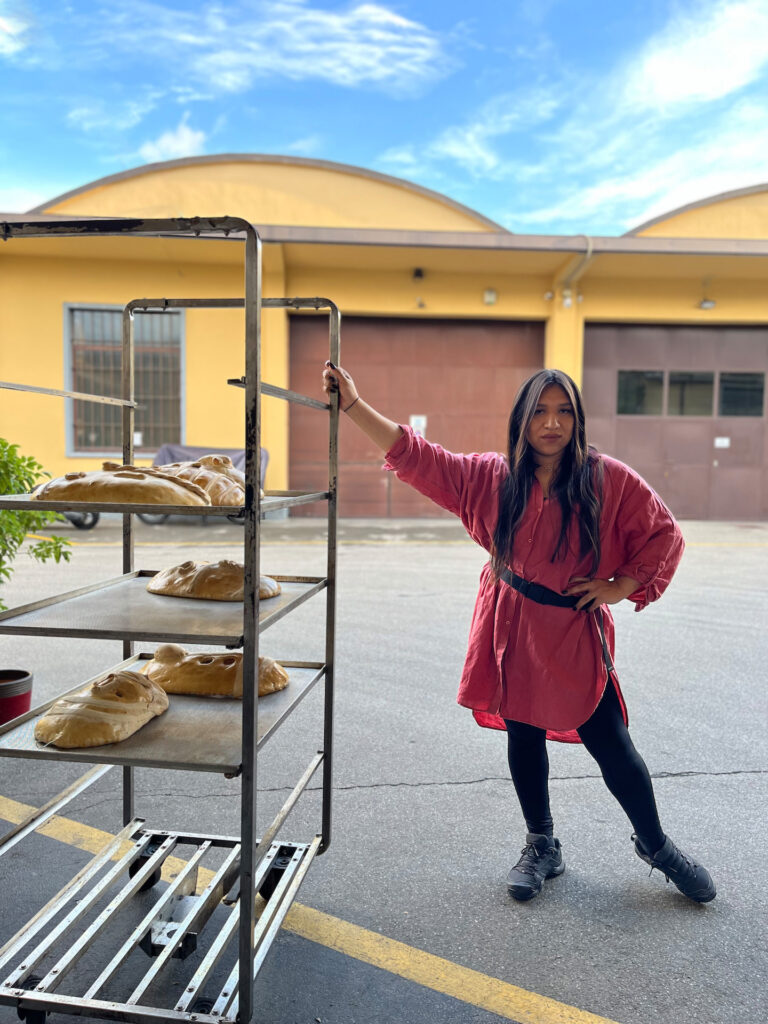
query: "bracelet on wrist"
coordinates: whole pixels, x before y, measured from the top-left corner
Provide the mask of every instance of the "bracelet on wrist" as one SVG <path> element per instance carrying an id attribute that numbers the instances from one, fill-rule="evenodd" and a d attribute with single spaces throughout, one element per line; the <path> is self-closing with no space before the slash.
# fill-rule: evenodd
<path id="1" fill-rule="evenodd" d="M 343 410 L 344 413 L 348 413 L 351 409 L 359 400 L 359 396 L 357 396 L 352 403 Z"/>

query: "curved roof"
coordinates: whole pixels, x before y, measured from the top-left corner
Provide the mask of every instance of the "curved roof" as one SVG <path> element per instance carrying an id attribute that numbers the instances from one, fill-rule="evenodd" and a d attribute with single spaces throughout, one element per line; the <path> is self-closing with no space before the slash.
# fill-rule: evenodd
<path id="1" fill-rule="evenodd" d="M 728 191 L 687 204 L 649 220 L 625 234 L 629 236 L 653 236 L 768 239 L 768 183 Z"/>
<path id="2" fill-rule="evenodd" d="M 351 165 L 292 156 L 242 153 L 199 156 L 148 164 L 102 178 L 58 196 L 28 212 L 96 216 L 144 216 L 239 215 L 257 224 L 298 224 L 314 226 L 489 231 L 506 233 L 506 229 L 480 214 L 446 196 L 403 179 Z"/>

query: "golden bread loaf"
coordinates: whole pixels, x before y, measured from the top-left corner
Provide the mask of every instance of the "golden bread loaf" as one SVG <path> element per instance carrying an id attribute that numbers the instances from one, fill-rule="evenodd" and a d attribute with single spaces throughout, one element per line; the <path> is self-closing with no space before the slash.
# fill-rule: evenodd
<path id="1" fill-rule="evenodd" d="M 225 559 L 214 563 L 189 561 L 158 572 L 148 583 L 146 589 L 151 593 L 169 596 L 226 601 L 242 601 L 244 592 L 244 564 Z M 259 596 L 262 600 L 277 596 L 281 591 L 280 583 L 266 576 L 260 576 L 259 587 Z"/>
<path id="2" fill-rule="evenodd" d="M 185 649 L 175 644 L 163 644 L 157 648 L 152 659 L 143 666 L 142 671 L 153 681 L 169 693 L 243 698 L 242 653 L 200 654 L 188 654 Z M 258 697 L 283 689 L 288 684 L 289 675 L 281 665 L 267 657 L 259 657 Z"/>
<path id="3" fill-rule="evenodd" d="M 165 712 L 169 705 L 168 697 L 162 688 L 144 675 L 134 671 L 124 670 L 104 676 L 82 690 L 56 701 L 35 725 L 34 734 L 38 742 L 64 749 L 93 747 L 120 742 L 134 733 L 153 718 Z"/>
<path id="4" fill-rule="evenodd" d="M 193 483 L 151 468 L 140 468 L 109 463 L 105 463 L 101 471 L 68 473 L 63 477 L 53 479 L 39 487 L 33 494 L 34 499 L 50 501 L 65 500 L 91 502 L 209 506 L 213 503 L 203 488 Z"/>
<path id="5" fill-rule="evenodd" d="M 244 474 L 234 467 L 229 457 L 224 455 L 205 455 L 194 461 L 173 463 L 158 467 L 161 472 L 172 475 L 195 484 L 203 488 L 210 498 L 212 505 L 228 505 L 243 506 L 245 499 L 245 483 Z"/>

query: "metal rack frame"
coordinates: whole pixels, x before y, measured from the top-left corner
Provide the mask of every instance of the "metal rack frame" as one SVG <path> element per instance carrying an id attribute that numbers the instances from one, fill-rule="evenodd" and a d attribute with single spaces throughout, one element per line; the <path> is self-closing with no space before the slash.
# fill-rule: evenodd
<path id="1" fill-rule="evenodd" d="M 121 406 L 124 464 L 132 464 L 135 408 L 133 326 L 136 311 L 178 308 L 245 308 L 245 376 L 227 383 L 245 389 L 245 504 L 239 508 L 151 506 L 129 504 L 40 501 L 23 496 L 0 496 L 0 509 L 84 509 L 120 512 L 123 517 L 123 576 L 12 610 L 0 616 L 0 633 L 115 638 L 123 641 L 123 668 L 146 656 L 132 653 L 135 640 L 186 640 L 243 648 L 244 692 L 238 707 L 241 723 L 239 765 L 231 750 L 216 751 L 200 761 L 157 758 L 150 727 L 162 738 L 162 721 L 144 726 L 146 742 L 122 753 L 104 747 L 82 752 L 42 750 L 30 739 L 34 721 L 53 701 L 0 728 L 0 756 L 46 757 L 99 764 L 0 840 L 0 856 L 114 766 L 122 765 L 123 830 L 0 950 L 0 976 L 43 927 L 64 916 L 0 984 L 0 1004 L 15 1005 L 32 1023 L 52 1010 L 129 1021 L 204 1021 L 249 1023 L 254 1015 L 254 979 L 313 859 L 328 848 L 331 838 L 338 430 L 339 410 L 337 393 L 327 403 L 261 381 L 261 313 L 264 308 L 329 310 L 329 358 L 339 363 L 340 315 L 337 305 L 324 298 L 262 298 L 260 235 L 246 220 L 225 218 L 35 220 L 0 225 L 3 241 L 13 237 L 123 235 L 214 237 L 245 232 L 244 299 L 136 299 L 124 306 L 122 340 L 122 395 L 120 399 L 0 381 L 0 387 Z M 56 613 L 84 612 L 87 602 L 122 593 L 136 582 L 154 571 L 134 569 L 133 514 L 144 511 L 191 515 L 226 515 L 243 521 L 245 580 L 240 629 L 230 613 L 213 629 L 189 628 L 191 602 L 177 599 L 175 633 L 146 626 L 131 629 L 74 619 L 69 626 L 53 623 Z M 133 770 L 138 764 L 243 775 L 239 838 L 146 830 L 135 816 Z M 329 480 L 327 492 L 278 491 L 260 498 L 261 395 L 269 395 L 329 413 Z M 128 936 L 118 956 L 143 943 L 157 958 L 125 1004 L 95 998 L 120 962 L 116 955 L 81 997 L 54 994 L 54 989 L 106 926 L 142 891 L 159 878 L 160 867 L 177 844 L 197 847 L 192 858 Z M 321 500 L 328 501 L 327 577 L 285 577 L 286 589 L 295 588 L 275 611 L 259 609 L 260 521 L 266 511 Z M 264 835 L 255 834 L 257 752 L 321 677 L 325 686 L 323 743 Z M 256 686 L 260 631 L 324 588 L 326 592 L 324 663 L 284 661 L 301 679 L 260 721 Z M 173 1010 L 149 1005 L 145 994 L 169 959 L 196 945 L 197 932 L 222 902 L 232 906 L 227 919 Z M 281 827 L 317 770 L 322 768 L 321 832 L 306 844 L 277 840 Z M 210 1012 L 193 1012 L 195 1001 L 237 932 L 237 959 Z M 227 848 L 225 860 L 199 895 L 195 896 L 199 864 L 210 849 Z M 76 922 L 127 874 L 130 878 L 82 934 L 74 936 Z M 42 979 L 32 973 L 54 942 L 70 933 L 72 945 Z M 127 841 L 131 846 L 102 877 L 98 877 Z M 261 892 L 268 902 L 256 920 L 256 896 Z M 236 882 L 238 894 L 225 899 Z"/>

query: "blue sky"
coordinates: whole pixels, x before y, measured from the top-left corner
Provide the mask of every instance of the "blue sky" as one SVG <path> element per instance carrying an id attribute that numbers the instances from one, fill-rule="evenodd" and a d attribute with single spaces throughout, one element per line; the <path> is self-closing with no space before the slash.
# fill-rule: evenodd
<path id="1" fill-rule="evenodd" d="M 223 3 L 180 0 L 0 0 L 0 212 L 22 211 L 92 180 L 149 162 L 223 152 L 290 154 L 357 165 L 405 178 L 448 195 L 516 232 L 549 234 L 621 234 L 651 217 L 715 193 L 768 182 L 768 0 L 346 0 L 232 0 Z"/>

